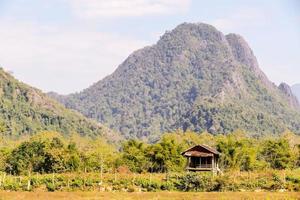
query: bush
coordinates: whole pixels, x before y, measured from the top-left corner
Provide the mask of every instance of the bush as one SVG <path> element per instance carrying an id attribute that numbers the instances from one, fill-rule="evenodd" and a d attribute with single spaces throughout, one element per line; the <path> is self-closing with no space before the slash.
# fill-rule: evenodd
<path id="1" fill-rule="evenodd" d="M 46 187 L 49 192 L 53 192 L 57 190 L 57 187 L 56 189 L 55 184 L 51 183 L 46 183 Z"/>
<path id="2" fill-rule="evenodd" d="M 156 180 L 152 180 L 144 178 L 140 178 L 136 180 L 136 185 L 147 190 L 148 191 L 156 191 L 161 190 L 162 184 L 161 186 L 161 181 Z"/>
<path id="3" fill-rule="evenodd" d="M 166 178 L 165 174 L 142 174 L 138 175 L 128 174 L 119 174 L 116 178 L 114 174 L 103 174 L 102 178 L 94 173 L 89 173 L 83 174 L 79 173 L 65 174 L 55 174 L 54 179 L 52 174 L 47 174 L 31 177 L 31 190 L 41 189 L 51 191 L 78 191 L 82 190 L 95 191 L 102 187 L 117 191 L 126 191 L 130 192 L 142 190 L 143 191 L 168 191 L 203 192 L 213 192 L 240 191 L 240 190 L 253 191 L 259 189 L 269 191 L 277 191 L 281 189 L 284 189 L 288 191 L 300 191 L 300 181 L 299 170 L 289 170 L 291 171 L 252 172 L 248 173 L 242 172 L 238 173 L 234 172 L 227 172 L 221 176 L 212 176 L 211 174 L 199 173 L 193 173 L 171 174 Z M 0 177 L 0 180 L 5 179 L 0 186 L 0 190 L 21 191 L 27 191 L 27 184 L 29 178 L 25 176 L 21 177 L 7 175 Z"/>
<path id="4" fill-rule="evenodd" d="M 213 177 L 210 175 L 201 174 L 195 173 L 188 173 L 177 177 L 177 180 L 179 181 L 176 181 L 175 186 L 178 190 L 183 191 L 209 191 L 212 189 L 213 185 Z"/>
<path id="5" fill-rule="evenodd" d="M 228 176 L 218 176 L 220 177 L 216 177 L 214 180 L 214 183 L 212 188 L 211 191 L 227 191 L 231 189 L 229 181 L 230 180 Z"/>
<path id="6" fill-rule="evenodd" d="M 174 183 L 170 181 L 165 182 L 161 183 L 161 185 L 160 189 L 164 191 L 170 191 L 174 190 Z"/>

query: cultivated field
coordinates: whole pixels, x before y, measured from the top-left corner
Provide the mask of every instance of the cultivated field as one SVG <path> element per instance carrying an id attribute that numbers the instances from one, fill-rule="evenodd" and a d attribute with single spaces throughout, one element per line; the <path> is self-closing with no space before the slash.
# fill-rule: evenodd
<path id="1" fill-rule="evenodd" d="M 113 192 L 52 192 L 54 193 L 48 192 L 0 192 L 0 200 L 31 200 L 35 199 L 44 200 L 52 200 L 56 199 L 69 200 L 87 200 L 110 199 L 135 200 L 144 200 L 148 199 L 159 200 L 169 199 L 176 200 L 191 200 L 198 199 L 221 200 L 233 200 L 237 199 L 252 200 L 260 200 L 264 199 L 269 200 L 296 200 L 300 199 L 300 193 L 275 193 L 267 192 L 269 193 L 261 192 L 237 192 L 203 193 L 199 192 L 199 193 L 170 192 L 157 192 L 135 193 Z"/>

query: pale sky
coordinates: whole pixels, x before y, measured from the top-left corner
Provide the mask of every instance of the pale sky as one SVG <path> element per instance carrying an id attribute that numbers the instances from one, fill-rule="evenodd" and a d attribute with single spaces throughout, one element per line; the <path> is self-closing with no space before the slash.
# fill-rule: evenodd
<path id="1" fill-rule="evenodd" d="M 300 83 L 300 1 L 296 0 L 207 0 L 74 0 L 0 0 L 0 64 L 5 70 L 12 71 L 14 76 L 24 82 L 41 89 L 45 92 L 53 91 L 65 94 L 82 90 L 97 81 L 112 73 L 123 60 L 133 51 L 148 45 L 154 44 L 165 31 L 173 29 L 179 24 L 185 22 L 205 22 L 213 25 L 225 34 L 233 32 L 242 35 L 250 45 L 259 61 L 260 66 L 270 79 L 277 84 L 281 82 L 286 82 L 291 85 L 295 83 Z"/>

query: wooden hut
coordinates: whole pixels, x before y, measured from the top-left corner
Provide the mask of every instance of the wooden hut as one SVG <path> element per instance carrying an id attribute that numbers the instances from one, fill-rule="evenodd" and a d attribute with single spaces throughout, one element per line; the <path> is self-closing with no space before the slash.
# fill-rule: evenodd
<path id="1" fill-rule="evenodd" d="M 219 165 L 219 158 L 220 154 L 217 150 L 206 145 L 197 145 L 183 152 L 182 155 L 186 157 L 187 159 L 187 164 L 186 169 L 189 171 L 213 171 L 211 172 L 216 173 L 220 172 Z"/>

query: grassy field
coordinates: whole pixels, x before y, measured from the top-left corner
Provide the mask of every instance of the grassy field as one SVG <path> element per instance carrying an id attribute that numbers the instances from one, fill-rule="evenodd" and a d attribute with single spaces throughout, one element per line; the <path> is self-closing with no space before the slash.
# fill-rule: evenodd
<path id="1" fill-rule="evenodd" d="M 300 200 L 300 193 L 275 193 L 267 192 L 269 193 L 261 192 L 239 192 L 199 193 L 170 192 L 158 192 L 134 193 L 112 192 L 52 192 L 54 193 L 48 192 L 0 192 L 0 200 L 32 200 L 36 199 L 43 200 L 52 200 L 56 199 L 67 200 L 87 200 L 110 199 L 135 200 L 144 200 L 148 199 L 155 200 L 162 200 L 166 199 L 179 200 L 193 200 L 198 199 L 221 200 L 236 200 L 240 199 L 247 200 L 283 200 Z"/>

